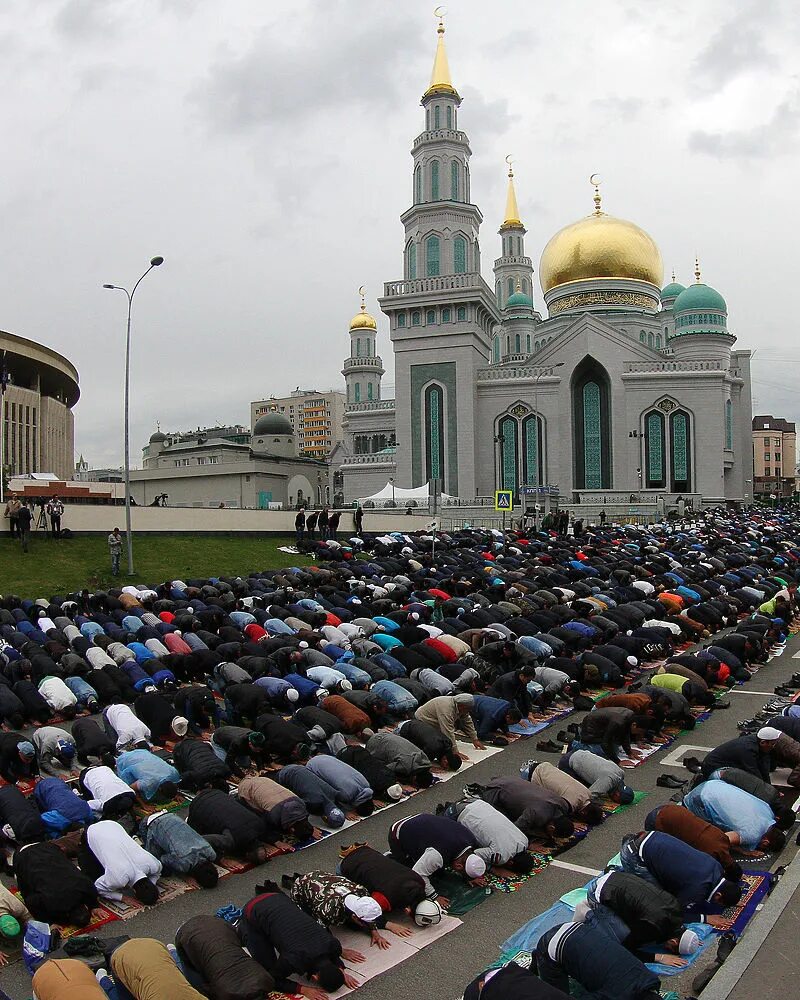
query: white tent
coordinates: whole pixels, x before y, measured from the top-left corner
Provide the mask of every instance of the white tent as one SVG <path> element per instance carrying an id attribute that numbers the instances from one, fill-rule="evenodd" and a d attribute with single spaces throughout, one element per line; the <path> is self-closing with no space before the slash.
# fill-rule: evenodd
<path id="1" fill-rule="evenodd" d="M 426 484 L 416 488 L 405 489 L 389 482 L 377 493 L 367 497 L 359 498 L 359 503 L 363 505 L 368 502 L 377 506 L 385 506 L 394 502 L 396 506 L 406 505 L 410 502 L 415 501 L 417 506 L 428 504 L 430 489 L 430 484 Z M 442 501 L 457 499 L 446 494 L 441 494 Z"/>

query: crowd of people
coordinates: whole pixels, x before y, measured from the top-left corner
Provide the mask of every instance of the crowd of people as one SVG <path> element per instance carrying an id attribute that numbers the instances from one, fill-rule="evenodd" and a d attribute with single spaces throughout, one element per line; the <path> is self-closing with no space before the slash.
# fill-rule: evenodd
<path id="1" fill-rule="evenodd" d="M 147 906 L 156 903 L 162 870 L 191 878 L 200 888 L 216 885 L 222 857 L 258 864 L 275 851 L 299 845 L 432 784 L 438 772 L 462 768 L 467 747 L 503 746 L 515 731 L 573 707 L 592 710 L 558 736 L 569 746 L 556 765 L 534 761 L 521 773 L 499 774 L 433 813 L 420 812 L 388 825 L 389 856 L 363 842 L 344 849 L 339 871 L 303 873 L 286 885 L 264 882 L 233 923 L 201 913 L 179 928 L 175 954 L 151 939 L 133 939 L 113 954 L 110 972 L 136 999 L 157 995 L 255 998 L 274 988 L 319 999 L 353 981 L 347 967 L 359 961 L 330 930 L 340 924 L 357 928 L 377 944 L 439 920 L 450 903 L 435 887 L 443 868 L 479 885 L 489 869 L 526 874 L 533 865 L 530 842 L 564 843 L 578 824 L 599 824 L 607 808 L 634 798 L 620 760 L 641 754 L 636 744 L 672 727 L 690 727 L 722 687 L 747 679 L 786 632 L 795 612 L 796 530 L 792 521 L 715 513 L 671 530 L 597 526 L 580 537 L 462 530 L 432 536 L 393 534 L 314 542 L 315 564 L 227 579 L 192 580 L 35 599 L 0 599 L 0 795 L 0 824 L 20 895 L 0 898 L 0 934 L 12 940 L 29 920 L 84 927 L 97 900 L 132 895 Z M 778 850 L 790 820 L 768 781 L 774 761 L 800 767 L 792 710 L 778 720 L 754 719 L 754 729 L 701 763 L 683 802 L 650 813 L 647 830 L 624 838 L 620 870 L 597 882 L 582 920 L 558 929 L 538 949 L 538 976 L 512 986 L 519 998 L 562 996 L 570 976 L 591 992 L 604 977 L 623 977 L 629 998 L 647 997 L 658 984 L 631 949 L 656 941 L 663 959 L 695 945 L 683 926 L 700 913 L 710 918 L 739 897 L 735 850 Z M 69 959 L 46 962 L 33 979 L 38 1000 L 66 997 L 86 973 Z M 480 976 L 466 994 L 491 998 L 517 971 Z M 71 856 L 52 838 L 78 829 Z M 166 809 L 181 793 L 191 797 L 185 811 Z"/>

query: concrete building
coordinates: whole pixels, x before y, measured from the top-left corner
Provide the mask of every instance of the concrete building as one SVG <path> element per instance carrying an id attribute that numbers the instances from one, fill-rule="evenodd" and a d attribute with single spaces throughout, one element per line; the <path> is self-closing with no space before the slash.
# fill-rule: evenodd
<path id="1" fill-rule="evenodd" d="M 143 450 L 143 469 L 131 472 L 131 490 L 137 504 L 148 505 L 166 493 L 168 506 L 223 507 L 267 509 L 294 506 L 320 494 L 327 483 L 327 466 L 322 462 L 298 455 L 294 429 L 286 418 L 276 413 L 267 413 L 255 421 L 252 432 L 244 442 L 234 439 L 242 436 L 237 432 L 224 437 L 194 432 L 190 435 L 167 435 L 157 430 Z"/>
<path id="2" fill-rule="evenodd" d="M 298 388 L 288 396 L 267 398 L 251 403 L 251 427 L 262 416 L 269 413 L 278 413 L 287 418 L 293 427 L 299 453 L 321 460 L 327 459 L 342 437 L 342 427 L 346 396 L 340 391 L 335 390 L 321 391 Z"/>
<path id="3" fill-rule="evenodd" d="M 754 416 L 752 423 L 752 438 L 754 474 L 753 478 L 755 495 L 762 498 L 774 495 L 778 497 L 791 497 L 795 491 L 797 452 L 796 430 L 795 423 L 768 415 Z"/>
<path id="4" fill-rule="evenodd" d="M 371 348 L 377 326 L 362 315 L 350 324 L 350 354 L 343 368 L 348 389 L 343 446 L 334 457 L 334 479 L 347 500 L 367 496 L 384 486 L 391 475 L 403 489 L 438 479 L 444 492 L 467 500 L 509 488 L 519 497 L 525 488 L 551 484 L 570 506 L 627 503 L 632 495 L 663 506 L 675 505 L 678 497 L 714 503 L 747 501 L 752 495 L 750 352 L 736 349 L 723 296 L 703 281 L 697 261 L 693 284 L 663 283 L 663 263 L 657 243 L 637 224 L 607 214 L 595 181 L 592 213 L 562 228 L 544 245 L 538 270 L 544 303 L 535 304 L 534 270 L 518 205 L 513 172 L 509 167 L 505 213 L 498 212 L 500 245 L 491 286 L 483 277 L 479 234 L 484 215 L 472 199 L 469 138 L 460 127 L 461 97 L 452 83 L 441 22 L 431 82 L 422 97 L 424 125 L 412 145 L 412 204 L 403 214 L 402 278 L 386 283 L 379 304 L 388 321 L 394 355 L 395 400 L 381 398 L 382 363 Z"/>
<path id="5" fill-rule="evenodd" d="M 75 465 L 75 470 L 72 477 L 73 481 L 90 483 L 124 483 L 124 467 L 90 468 L 82 453 Z"/>
<path id="6" fill-rule="evenodd" d="M 72 410 L 80 396 L 78 372 L 69 360 L 52 349 L 17 335 L 0 331 L 0 375 L 2 407 L 0 433 L 2 437 L 2 470 L 6 477 L 42 472 L 53 473 L 62 480 L 72 476 L 74 461 L 74 420 Z"/>

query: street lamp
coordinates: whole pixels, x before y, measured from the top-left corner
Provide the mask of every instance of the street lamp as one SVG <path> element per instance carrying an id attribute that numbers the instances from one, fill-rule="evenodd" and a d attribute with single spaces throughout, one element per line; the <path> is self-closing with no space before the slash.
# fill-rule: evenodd
<path id="1" fill-rule="evenodd" d="M 390 477 L 389 483 L 391 483 L 392 491 L 392 504 L 393 508 L 396 506 L 395 501 L 395 488 L 394 477 Z"/>
<path id="2" fill-rule="evenodd" d="M 538 393 L 538 386 L 540 378 L 546 375 L 551 375 L 555 369 L 564 366 L 565 362 L 560 362 L 539 372 L 534 378 L 534 430 L 536 446 L 536 452 L 534 466 L 534 535 L 538 530 L 538 505 L 539 471 L 541 457 L 540 448 Z M 543 444 L 544 433 L 541 438 Z"/>
<path id="3" fill-rule="evenodd" d="M 7 386 L 11 379 L 6 364 L 6 353 L 4 350 L 0 359 L 0 503 L 4 501 L 5 469 L 4 427 L 5 403 L 4 399 Z"/>
<path id="4" fill-rule="evenodd" d="M 131 517 L 130 472 L 129 420 L 131 321 L 132 301 L 137 288 L 146 275 L 155 267 L 160 266 L 164 261 L 163 256 L 154 256 L 151 260 L 149 266 L 136 282 L 131 291 L 122 286 L 107 283 L 102 286 L 106 289 L 119 290 L 124 292 L 128 300 L 126 338 L 125 379 L 124 398 L 124 451 L 126 536 L 127 545 L 128 575 L 134 576 Z"/>

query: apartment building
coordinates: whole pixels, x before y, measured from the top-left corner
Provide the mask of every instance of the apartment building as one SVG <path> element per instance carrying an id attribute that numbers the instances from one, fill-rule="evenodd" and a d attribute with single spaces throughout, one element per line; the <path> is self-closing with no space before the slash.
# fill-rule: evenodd
<path id="1" fill-rule="evenodd" d="M 302 389 L 298 388 L 287 396 L 281 397 L 274 396 L 251 403 L 251 427 L 262 416 L 269 413 L 279 413 L 288 419 L 294 430 L 298 453 L 322 460 L 327 459 L 336 444 L 342 440 L 342 427 L 345 404 L 345 393 L 336 390 L 320 391 L 313 389 Z"/>
<path id="2" fill-rule="evenodd" d="M 780 498 L 792 496 L 795 490 L 795 475 L 797 459 L 796 430 L 795 423 L 768 415 L 761 415 L 753 417 L 752 428 L 754 467 L 753 495 L 761 498 L 775 496 Z"/>

